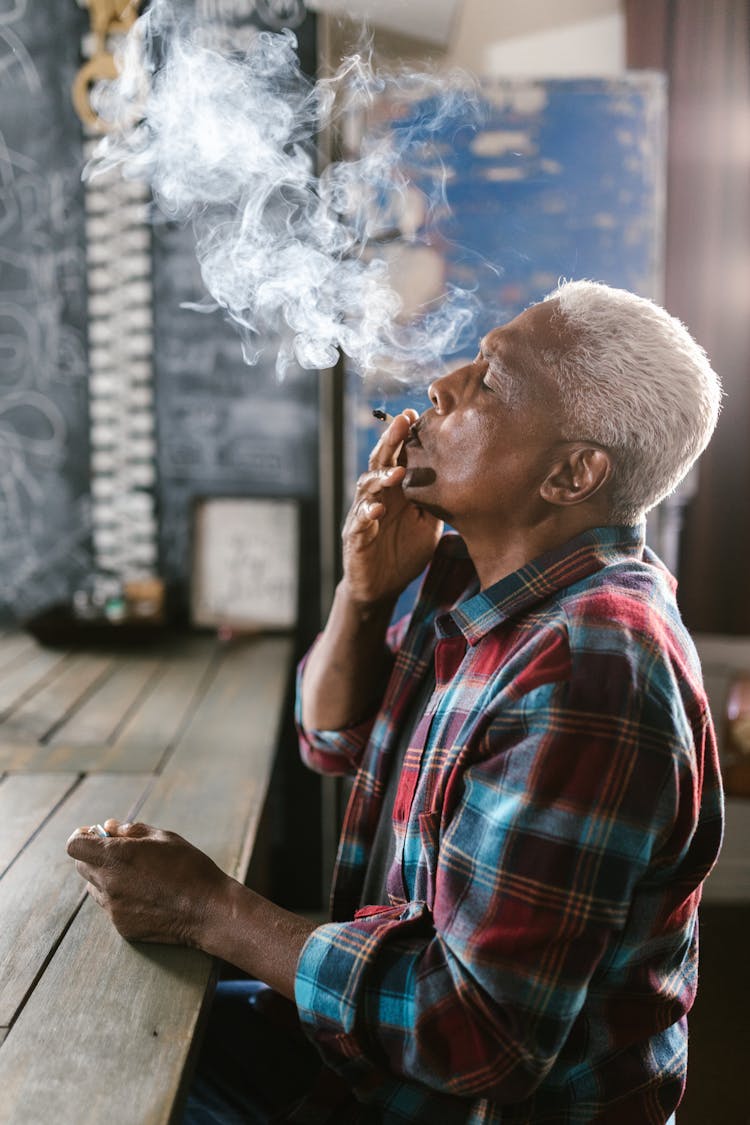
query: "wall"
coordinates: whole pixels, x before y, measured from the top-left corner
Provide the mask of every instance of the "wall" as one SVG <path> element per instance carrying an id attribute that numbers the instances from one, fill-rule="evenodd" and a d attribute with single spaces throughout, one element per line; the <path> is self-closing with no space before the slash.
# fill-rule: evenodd
<path id="1" fill-rule="evenodd" d="M 490 0 L 464 0 L 446 57 L 448 63 L 476 71 L 481 74 L 503 76 L 526 74 L 546 77 L 611 75 L 621 72 L 625 66 L 625 30 L 622 0 L 568 0 L 554 5 L 542 0 L 526 0 L 514 3 L 494 3 Z"/>
<path id="2" fill-rule="evenodd" d="M 430 62 L 460 67 L 477 74 L 501 77 L 520 74 L 544 76 L 599 76 L 615 74 L 625 69 L 625 35 L 624 0 L 564 0 L 554 5 L 545 0 L 465 0 L 457 6 L 446 45 L 438 45 L 432 40 L 411 37 L 385 26 L 381 6 L 373 1 L 370 8 L 377 23 L 370 28 L 377 55 L 381 60 L 407 63 Z M 348 19 L 338 14 L 321 18 L 328 42 L 324 47 L 326 62 L 330 64 L 357 47 L 362 29 L 361 21 Z M 328 0 L 319 0 L 322 8 Z"/>
<path id="3" fill-rule="evenodd" d="M 750 902 L 750 800 L 731 796 L 726 802 L 726 824 L 724 845 L 717 865 L 706 884 L 704 896 L 708 902 Z M 732 680 L 750 675 L 750 639 L 703 634 L 695 638 L 703 669 L 704 680 L 716 729 L 720 755 L 724 752 L 727 701 Z"/>

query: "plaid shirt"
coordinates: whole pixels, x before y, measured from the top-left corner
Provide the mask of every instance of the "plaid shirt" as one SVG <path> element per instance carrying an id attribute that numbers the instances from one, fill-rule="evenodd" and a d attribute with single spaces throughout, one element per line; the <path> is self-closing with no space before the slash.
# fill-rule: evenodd
<path id="1" fill-rule="evenodd" d="M 697 988 L 697 903 L 721 841 L 722 799 L 715 742 L 697 656 L 676 609 L 673 579 L 643 541 L 643 527 L 607 527 L 589 531 L 481 592 L 463 543 L 456 535 L 444 535 L 409 620 L 389 633 L 394 665 L 380 711 L 358 727 L 337 732 L 300 731 L 303 758 L 326 774 L 357 770 L 339 848 L 332 900 L 334 921 L 315 930 L 303 949 L 296 975 L 296 1001 L 304 1028 L 332 1069 L 388 1122 L 605 1123 L 609 1125 L 663 1125 L 681 1098 L 686 1074 L 686 1017 Z M 393 813 L 396 857 L 388 879 L 390 905 L 357 909 L 397 733 L 419 679 L 433 659 L 437 685 L 406 754 Z"/>

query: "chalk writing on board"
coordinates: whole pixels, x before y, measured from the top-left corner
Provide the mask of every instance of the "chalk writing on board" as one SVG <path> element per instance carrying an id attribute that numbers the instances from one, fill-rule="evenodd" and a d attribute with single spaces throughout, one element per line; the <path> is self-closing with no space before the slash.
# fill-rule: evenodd
<path id="1" fill-rule="evenodd" d="M 41 3 L 13 0 L 0 11 L 0 617 L 28 617 L 58 601 L 65 601 L 88 565 L 89 504 L 87 490 L 85 295 L 80 176 L 79 127 L 64 96 L 78 58 L 80 11 L 73 5 L 51 15 Z"/>
<path id="2" fill-rule="evenodd" d="M 0 13 L 0 82 L 21 80 L 28 90 L 35 92 L 41 89 L 40 76 L 34 61 L 13 24 L 20 22 L 26 11 L 27 0 L 16 0 L 10 11 Z"/>

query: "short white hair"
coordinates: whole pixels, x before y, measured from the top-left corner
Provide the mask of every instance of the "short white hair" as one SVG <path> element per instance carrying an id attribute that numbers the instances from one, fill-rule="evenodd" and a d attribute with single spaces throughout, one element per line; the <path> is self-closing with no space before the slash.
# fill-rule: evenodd
<path id="1" fill-rule="evenodd" d="M 704 351 L 681 322 L 649 299 L 593 281 L 564 281 L 544 299 L 557 301 L 571 345 L 545 357 L 559 386 L 563 412 L 570 440 L 590 440 L 613 453 L 612 519 L 623 524 L 635 522 L 676 488 L 708 443 L 716 425 L 722 398 L 721 384 Z"/>

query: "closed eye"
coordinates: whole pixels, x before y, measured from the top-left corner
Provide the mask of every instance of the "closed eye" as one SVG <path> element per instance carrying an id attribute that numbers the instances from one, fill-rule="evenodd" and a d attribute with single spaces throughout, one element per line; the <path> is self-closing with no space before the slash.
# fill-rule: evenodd
<path id="1" fill-rule="evenodd" d="M 497 397 L 505 404 L 510 404 L 515 392 L 516 382 L 512 375 L 495 361 L 491 361 L 482 379 L 482 387 Z"/>
<path id="2" fill-rule="evenodd" d="M 483 375 L 482 384 L 488 389 L 497 393 L 502 391 L 508 382 L 508 377 L 506 372 L 494 363 L 490 361 Z M 486 363 L 486 357 L 482 357 Z"/>

